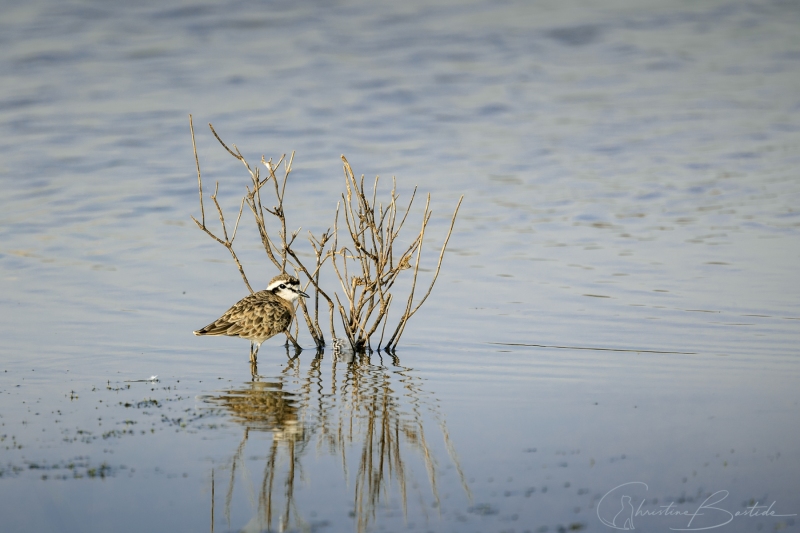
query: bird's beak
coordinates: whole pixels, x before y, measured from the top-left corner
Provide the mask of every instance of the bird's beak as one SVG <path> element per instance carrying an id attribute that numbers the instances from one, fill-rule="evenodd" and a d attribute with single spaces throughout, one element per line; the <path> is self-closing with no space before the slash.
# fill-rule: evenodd
<path id="1" fill-rule="evenodd" d="M 297 291 L 296 291 L 298 295 L 307 298 L 309 298 L 309 295 L 304 292 L 303 291 L 298 289 Z"/>

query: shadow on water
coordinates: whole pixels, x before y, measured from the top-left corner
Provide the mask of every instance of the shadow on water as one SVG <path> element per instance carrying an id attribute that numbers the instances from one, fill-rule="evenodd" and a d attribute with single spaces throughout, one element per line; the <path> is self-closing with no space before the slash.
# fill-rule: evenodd
<path id="1" fill-rule="evenodd" d="M 253 366 L 253 380 L 241 386 L 207 396 L 203 400 L 222 409 L 244 429 L 241 441 L 223 469 L 227 470 L 223 511 L 229 529 L 237 477 L 249 487 L 254 514 L 242 531 L 285 530 L 308 527 L 294 493 L 301 479 L 306 480 L 309 473 L 303 462 L 319 460 L 310 450 L 339 464 L 345 485 L 354 489 L 350 515 L 358 532 L 365 531 L 375 519 L 377 507 L 399 506 L 404 516 L 408 516 L 409 492 L 425 485 L 418 482 L 409 463 L 424 463 L 434 508 L 439 508 L 440 496 L 437 486 L 440 470 L 435 451 L 426 438 L 432 425 L 441 435 L 466 497 L 471 501 L 472 495 L 449 435 L 444 418 L 432 393 L 424 389 L 422 380 L 412 369 L 402 366 L 396 356 L 334 352 L 329 365 L 323 365 L 325 355 L 320 351 L 304 370 L 298 355 L 290 357 L 287 346 L 287 361 L 279 375 L 261 376 Z M 263 463 L 263 474 L 258 482 L 250 478 L 247 462 L 254 458 L 244 452 L 250 447 L 267 446 L 265 457 L 258 456 L 258 463 Z M 212 470 L 212 532 L 215 524 L 214 514 L 217 506 L 215 471 Z M 351 476 L 353 460 L 356 464 L 354 484 Z M 266 432 L 272 437 L 263 439 Z"/>

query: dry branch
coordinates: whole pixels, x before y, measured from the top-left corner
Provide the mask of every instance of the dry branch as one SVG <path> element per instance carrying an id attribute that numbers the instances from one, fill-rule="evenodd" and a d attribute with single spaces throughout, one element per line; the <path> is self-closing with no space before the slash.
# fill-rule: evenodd
<path id="1" fill-rule="evenodd" d="M 452 216 L 450 226 L 441 248 L 435 272 L 423 297 L 415 305 L 414 300 L 426 229 L 431 217 L 429 194 L 422 216 L 421 228 L 417 236 L 397 255 L 395 244 L 407 220 L 416 196 L 415 187 L 406 206 L 398 206 L 399 196 L 394 178 L 387 203 L 378 203 L 379 177 L 375 178 L 369 192 L 363 174 L 358 180 L 346 158 L 342 156 L 345 184 L 345 190 L 336 209 L 333 231 L 325 231 L 318 238 L 309 233 L 309 241 L 314 252 L 315 261 L 312 268 L 307 268 L 293 247 L 300 229 L 288 233 L 284 202 L 286 189 L 294 158 L 294 151 L 288 159 L 283 155 L 276 163 L 262 155 L 261 162 L 267 169 L 267 176 L 262 179 L 258 167 L 251 167 L 235 144 L 230 148 L 209 124 L 212 133 L 224 149 L 246 167 L 251 181 L 241 202 L 239 212 L 230 238 L 222 209 L 217 199 L 219 183 L 211 196 L 219 216 L 222 229 L 222 238 L 206 227 L 202 181 L 191 114 L 190 127 L 197 170 L 201 220 L 192 218 L 200 229 L 228 249 L 248 290 L 253 291 L 233 246 L 245 203 L 252 212 L 266 256 L 280 272 L 285 272 L 290 269 L 306 280 L 304 288 L 314 287 L 313 318 L 302 298 L 299 307 L 307 328 L 317 347 L 322 347 L 325 343 L 319 321 L 320 296 L 327 302 L 331 336 L 336 339 L 334 316 L 338 311 L 344 330 L 344 334 L 353 350 L 373 349 L 369 340 L 380 330 L 377 350 L 381 349 L 392 303 L 395 299 L 391 292 L 401 272 L 412 268 L 411 260 L 416 255 L 408 298 L 396 328 L 383 349 L 391 352 L 395 350 L 407 323 L 429 296 L 438 277 L 444 256 L 463 197 L 459 201 Z M 320 271 L 329 258 L 343 295 L 335 291 L 332 298 L 320 286 Z M 263 187 L 271 181 L 275 204 L 267 208 L 261 199 Z M 348 243 L 340 247 L 339 229 L 346 234 Z M 267 223 L 271 218 L 278 228 L 270 231 Z M 287 337 L 298 346 L 288 330 Z M 283 163 L 283 176 L 277 176 Z M 340 211 L 343 223 L 340 227 Z"/>
<path id="2" fill-rule="evenodd" d="M 196 162 L 198 181 L 198 186 L 200 194 L 200 203 L 202 223 L 193 217 L 191 217 L 200 229 L 202 230 L 215 240 L 227 248 L 235 262 L 242 278 L 250 293 L 254 292 L 247 278 L 243 268 L 233 248 L 233 242 L 242 212 L 243 202 L 238 215 L 233 235 L 229 240 L 223 212 L 217 200 L 218 181 L 216 185 L 215 192 L 211 197 L 218 211 L 221 224 L 223 230 L 224 240 L 220 238 L 208 229 L 205 224 L 204 205 L 202 189 L 202 181 L 198 155 L 197 154 L 193 124 L 191 115 L 189 115 L 190 121 L 190 127 L 194 152 Z"/>
<path id="3" fill-rule="evenodd" d="M 402 271 L 411 268 L 410 260 L 416 254 L 412 284 L 406 307 L 395 331 L 384 348 L 391 351 L 395 349 L 406 324 L 430 294 L 438 276 L 445 250 L 454 226 L 461 200 L 454 211 L 449 230 L 442 247 L 435 273 L 424 297 L 414 307 L 413 302 L 425 232 L 431 216 L 429 194 L 424 211 L 421 230 L 417 236 L 399 256 L 397 262 L 394 253 L 395 242 L 410 212 L 416 192 L 416 188 L 397 225 L 398 210 L 396 184 L 393 179 L 389 202 L 385 207 L 377 202 L 379 179 L 375 179 L 370 192 L 365 189 L 364 176 L 357 180 L 346 158 L 342 156 L 345 178 L 346 191 L 342 196 L 340 204 L 346 230 L 353 247 L 338 247 L 339 211 L 338 207 L 334 227 L 334 241 L 332 262 L 346 301 L 346 306 L 337 299 L 346 336 L 356 350 L 370 348 L 370 339 L 380 327 L 382 332 L 377 348 L 381 348 L 389 310 L 393 297 L 390 291 Z M 350 276 L 348 262 L 354 263 L 356 273 Z M 337 255 L 341 262 L 341 270 L 337 262 Z"/>

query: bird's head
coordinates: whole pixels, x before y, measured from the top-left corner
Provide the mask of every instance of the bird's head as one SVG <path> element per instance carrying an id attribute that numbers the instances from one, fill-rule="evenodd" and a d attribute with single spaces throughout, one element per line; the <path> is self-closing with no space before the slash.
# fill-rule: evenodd
<path id="1" fill-rule="evenodd" d="M 288 301 L 293 302 L 299 297 L 308 297 L 308 295 L 300 289 L 300 283 L 298 279 L 284 273 L 273 278 L 267 286 L 267 290 L 280 297 Z"/>

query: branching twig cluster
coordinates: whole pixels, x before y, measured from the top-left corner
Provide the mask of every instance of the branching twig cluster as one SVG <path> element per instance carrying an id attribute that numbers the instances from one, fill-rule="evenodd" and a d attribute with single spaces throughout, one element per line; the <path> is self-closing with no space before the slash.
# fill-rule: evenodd
<path id="1" fill-rule="evenodd" d="M 371 348 L 370 339 L 380 329 L 380 338 L 376 349 L 394 351 L 407 323 L 429 296 L 440 271 L 442 261 L 463 196 L 459 201 L 440 252 L 435 272 L 424 296 L 414 304 L 414 298 L 425 231 L 431 217 L 430 199 L 428 195 L 419 233 L 409 245 L 398 252 L 394 245 L 414 203 L 416 187 L 406 207 L 400 209 L 394 179 L 389 201 L 385 206 L 377 201 L 378 177 L 370 191 L 365 190 L 363 176 L 358 180 L 343 155 L 346 190 L 337 209 L 333 232 L 329 229 L 317 237 L 309 232 L 308 239 L 314 251 L 315 263 L 308 269 L 293 248 L 300 229 L 288 233 L 284 208 L 285 192 L 295 153 L 287 159 L 284 155 L 275 163 L 262 157 L 261 161 L 267 170 L 267 176 L 262 179 L 258 167 L 252 167 L 234 144 L 232 150 L 222 141 L 210 123 L 211 132 L 227 152 L 244 164 L 252 182 L 247 188 L 230 238 L 222 209 L 217 200 L 218 182 L 211 197 L 218 213 L 222 228 L 222 238 L 215 234 L 206 226 L 202 182 L 191 116 L 190 126 L 197 170 L 201 215 L 200 221 L 192 217 L 199 228 L 228 249 L 248 290 L 253 291 L 233 246 L 245 203 L 252 212 L 266 255 L 281 273 L 291 269 L 306 280 L 304 289 L 310 285 L 314 287 L 313 318 L 302 298 L 298 301 L 308 329 L 318 349 L 326 344 L 319 322 L 320 297 L 328 303 L 331 336 L 335 338 L 334 317 L 334 302 L 320 286 L 320 270 L 329 258 L 342 289 L 344 302 L 334 293 L 346 340 L 355 351 Z M 400 273 L 413 267 L 411 289 L 399 322 L 384 346 L 383 342 L 390 308 L 394 300 L 391 291 Z M 349 244 L 339 246 L 339 209 L 343 212 Z M 276 205 L 269 208 L 262 203 L 262 190 L 269 181 Z M 277 223 L 277 240 L 267 227 L 269 217 Z M 294 337 L 287 331 L 287 337 L 298 347 Z M 280 180 L 276 174 L 281 168 L 283 163 L 283 175 Z"/>
<path id="2" fill-rule="evenodd" d="M 338 245 L 339 214 L 337 209 L 335 224 L 332 263 L 342 288 L 347 306 L 343 305 L 336 294 L 338 307 L 348 340 L 357 349 L 369 346 L 370 338 L 382 327 L 378 348 L 382 347 L 389 309 L 393 301 L 392 289 L 400 273 L 412 267 L 412 259 L 416 253 L 410 292 L 402 316 L 384 348 L 390 351 L 395 349 L 406 324 L 428 297 L 438 276 L 444 254 L 462 199 L 454 211 L 450 227 L 441 249 L 436 269 L 427 291 L 421 300 L 413 304 L 425 231 L 431 216 L 429 194 L 427 198 L 420 231 L 408 246 L 398 251 L 394 248 L 400 232 L 406 221 L 416 195 L 416 187 L 405 209 L 398 207 L 398 196 L 394 179 L 387 206 L 377 202 L 379 180 L 376 176 L 371 192 L 365 189 L 364 176 L 356 178 L 346 158 L 342 155 L 346 184 L 346 194 L 342 195 L 341 206 L 345 224 L 353 248 Z"/>

